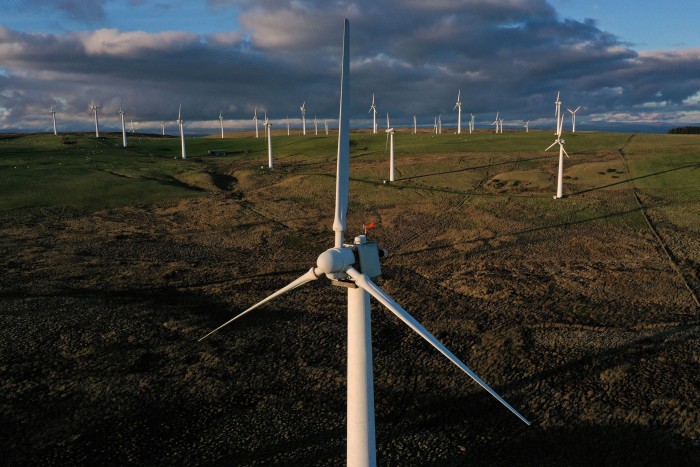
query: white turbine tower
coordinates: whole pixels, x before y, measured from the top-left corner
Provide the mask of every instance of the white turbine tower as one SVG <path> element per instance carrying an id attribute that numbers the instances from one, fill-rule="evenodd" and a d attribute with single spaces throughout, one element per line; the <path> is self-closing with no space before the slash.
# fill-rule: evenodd
<path id="1" fill-rule="evenodd" d="M 437 122 L 438 126 L 438 134 L 440 134 L 442 133 L 441 118 L 441 113 L 440 115 L 439 113 Z"/>
<path id="2" fill-rule="evenodd" d="M 274 164 L 272 152 L 271 133 L 271 123 L 266 116 L 264 126 L 265 124 L 267 138 L 268 154 L 268 168 L 273 170 Z"/>
<path id="3" fill-rule="evenodd" d="M 526 130 L 526 132 L 529 132 L 529 119 L 523 126 Z"/>
<path id="4" fill-rule="evenodd" d="M 53 130 L 54 135 L 57 135 L 56 120 L 55 116 L 56 112 L 53 108 L 53 106 L 51 106 L 50 111 L 51 116 L 52 114 Z"/>
<path id="5" fill-rule="evenodd" d="M 335 216 L 333 224 L 335 235 L 334 248 L 328 249 L 319 256 L 315 266 L 286 286 L 236 316 L 209 333 L 203 339 L 230 323 L 260 306 L 281 295 L 325 275 L 332 283 L 347 291 L 348 302 L 347 385 L 347 457 L 346 462 L 348 466 L 376 466 L 376 452 L 370 306 L 370 296 L 375 298 L 404 323 L 458 367 L 526 424 L 530 423 L 443 345 L 417 321 L 371 280 L 381 274 L 379 258 L 380 251 L 376 243 L 368 242 L 365 235 L 359 235 L 350 243 L 345 243 L 346 221 L 348 202 L 350 159 L 349 154 L 349 81 L 349 56 L 348 52 L 349 32 L 348 20 L 345 21 L 341 85 Z"/>
<path id="6" fill-rule="evenodd" d="M 475 122 L 475 114 L 471 113 L 470 115 L 471 115 L 469 124 L 469 128 L 470 134 L 472 134 L 474 130 L 475 126 L 474 124 Z"/>
<path id="7" fill-rule="evenodd" d="M 580 110 L 580 106 L 578 106 L 575 110 L 567 109 L 571 114 L 572 118 L 572 133 L 575 133 L 576 119 L 576 113 Z"/>
<path id="8" fill-rule="evenodd" d="M 288 115 L 286 119 L 287 134 L 289 137 L 290 133 L 290 123 Z"/>
<path id="9" fill-rule="evenodd" d="M 390 122 L 389 115 L 387 112 L 387 127 L 386 131 L 387 135 L 387 140 L 389 148 L 389 158 L 390 162 L 389 171 L 389 181 L 394 183 L 395 179 L 395 160 L 394 153 L 395 155 L 394 146 L 394 135 L 395 131 L 394 128 L 390 127 Z"/>
<path id="10" fill-rule="evenodd" d="M 499 121 L 500 132 L 502 135 L 503 131 L 503 121 L 502 117 Z"/>
<path id="11" fill-rule="evenodd" d="M 314 115 L 314 120 L 313 120 L 315 131 L 315 136 L 319 135 L 318 134 L 318 123 L 319 123 L 316 117 L 316 115 Z"/>
<path id="12" fill-rule="evenodd" d="M 259 136 L 258 120 L 257 111 L 257 105 L 255 108 L 253 119 L 255 123 L 255 137 L 258 138 Z"/>
<path id="13" fill-rule="evenodd" d="M 438 128 L 437 117 L 435 117 L 434 120 L 434 133 L 437 134 L 438 134 Z"/>
<path id="14" fill-rule="evenodd" d="M 221 135 L 222 140 L 224 137 L 224 132 L 223 117 L 222 112 L 220 109 L 219 121 L 220 119 Z"/>
<path id="15" fill-rule="evenodd" d="M 160 122 L 161 127 L 162 131 L 162 136 L 165 136 L 165 128 L 166 122 Z"/>
<path id="16" fill-rule="evenodd" d="M 368 112 L 373 112 L 373 134 L 377 134 L 377 126 L 376 117 L 377 109 L 375 103 L 375 94 L 373 93 L 371 106 Z"/>
<path id="17" fill-rule="evenodd" d="M 416 115 L 414 115 L 413 118 L 413 134 L 417 134 L 417 124 Z"/>
<path id="18" fill-rule="evenodd" d="M 496 133 L 499 133 L 499 126 L 500 122 L 499 119 L 499 113 L 497 112 L 496 118 L 492 125 L 496 125 Z"/>
<path id="19" fill-rule="evenodd" d="M 306 127 L 305 114 L 306 110 L 305 105 L 305 100 L 300 108 L 300 109 L 302 116 L 302 134 L 305 135 L 306 135 Z"/>
<path id="20" fill-rule="evenodd" d="M 327 119 L 324 119 L 325 135 L 328 136 L 329 132 L 328 126 L 328 122 Z"/>
<path id="21" fill-rule="evenodd" d="M 178 118 L 177 122 L 179 126 L 181 141 L 181 156 L 183 160 L 186 159 L 186 152 L 184 132 L 184 124 L 185 122 L 181 114 L 181 103 L 180 105 L 178 114 Z"/>
<path id="22" fill-rule="evenodd" d="M 127 147 L 127 142 L 125 124 L 124 117 L 125 113 L 122 108 L 123 104 L 123 99 L 121 100 L 119 111 L 116 113 L 120 115 L 122 131 L 123 141 L 123 147 Z"/>
<path id="23" fill-rule="evenodd" d="M 556 110 L 557 125 L 556 140 L 544 151 L 547 151 L 558 143 L 559 147 L 559 160 L 557 180 L 557 190 L 554 199 L 561 199 L 563 196 L 563 167 L 564 161 L 563 156 L 565 155 L 569 157 L 564 148 L 565 142 L 561 137 L 562 134 L 564 117 L 560 112 L 561 103 L 559 100 L 559 93 L 558 93 L 556 102 L 555 100 Z"/>
<path id="24" fill-rule="evenodd" d="M 99 128 L 98 115 L 98 111 L 99 107 L 95 105 L 93 100 L 91 104 L 91 111 L 94 112 L 95 128 L 95 133 L 97 138 L 99 138 Z"/>
<path id="25" fill-rule="evenodd" d="M 462 109 L 461 94 L 461 90 L 459 90 L 458 95 L 457 101 L 453 110 L 458 109 L 458 121 L 457 134 L 461 134 L 461 117 Z"/>

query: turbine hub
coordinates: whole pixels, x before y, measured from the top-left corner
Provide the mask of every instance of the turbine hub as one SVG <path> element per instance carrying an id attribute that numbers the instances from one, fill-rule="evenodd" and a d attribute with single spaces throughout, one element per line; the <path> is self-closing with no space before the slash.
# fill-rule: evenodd
<path id="1" fill-rule="evenodd" d="M 351 248 L 346 247 L 329 249 L 322 253 L 317 259 L 317 268 L 318 272 L 328 275 L 336 275 L 345 272 L 355 261 L 355 257 Z"/>

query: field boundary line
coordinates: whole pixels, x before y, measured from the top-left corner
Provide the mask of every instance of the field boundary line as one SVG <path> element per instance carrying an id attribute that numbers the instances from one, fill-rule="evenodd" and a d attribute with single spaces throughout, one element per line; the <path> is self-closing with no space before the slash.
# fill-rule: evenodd
<path id="1" fill-rule="evenodd" d="M 646 223 L 661 247 L 661 249 L 674 270 L 680 278 L 685 287 L 688 291 L 697 307 L 700 308 L 700 301 L 695 291 L 691 286 L 675 260 L 672 252 L 667 244 L 663 240 L 655 225 L 647 212 L 646 207 L 639 197 L 637 190 L 631 177 L 631 175 L 624 151 L 636 134 L 632 134 L 625 143 L 618 151 L 627 175 L 627 181 L 634 198 L 642 213 Z"/>

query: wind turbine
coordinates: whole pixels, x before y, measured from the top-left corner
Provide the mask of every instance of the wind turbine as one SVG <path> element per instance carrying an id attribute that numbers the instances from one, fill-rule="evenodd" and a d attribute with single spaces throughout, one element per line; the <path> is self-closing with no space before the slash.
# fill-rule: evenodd
<path id="1" fill-rule="evenodd" d="M 499 122 L 500 124 L 499 117 L 499 113 L 497 112 L 496 118 L 494 122 L 491 124 L 494 125 L 495 123 L 496 127 L 496 133 L 499 133 Z"/>
<path id="2" fill-rule="evenodd" d="M 57 135 L 56 120 L 55 116 L 56 112 L 53 108 L 53 106 L 51 106 L 50 111 L 51 116 L 52 114 L 53 130 L 54 135 Z"/>
<path id="3" fill-rule="evenodd" d="M 368 113 L 373 111 L 373 134 L 377 134 L 377 126 L 376 117 L 377 109 L 375 103 L 375 96 L 373 92 L 372 103 Z"/>
<path id="4" fill-rule="evenodd" d="M 563 126 L 564 117 L 561 115 L 560 110 L 559 91 L 555 103 L 556 107 L 557 129 L 555 141 L 545 150 L 545 152 L 557 144 L 559 145 L 559 160 L 557 180 L 557 190 L 554 199 L 561 199 L 563 196 L 563 165 L 564 161 L 563 156 L 566 155 L 568 159 L 569 157 L 564 148 L 565 142 L 561 137 Z"/>
<path id="5" fill-rule="evenodd" d="M 572 117 L 572 133 L 575 133 L 576 118 L 576 114 L 580 108 L 580 106 L 578 106 L 575 110 L 571 111 L 573 110 L 567 108 L 567 110 L 571 113 Z"/>
<path id="6" fill-rule="evenodd" d="M 267 138 L 268 154 L 268 168 L 272 170 L 274 165 L 272 152 L 271 135 L 271 122 L 266 118 L 264 123 L 266 131 Z"/>
<path id="7" fill-rule="evenodd" d="M 348 202 L 350 158 L 349 153 L 349 52 L 349 24 L 346 18 L 344 33 L 340 102 L 335 215 L 333 226 L 335 237 L 334 247 L 327 250 L 318 257 L 316 265 L 286 286 L 239 314 L 201 338 L 200 341 L 253 310 L 279 296 L 325 275 L 333 284 L 347 290 L 348 302 L 347 389 L 347 466 L 376 466 L 376 452 L 370 306 L 370 296 L 375 298 L 414 331 L 457 366 L 526 424 L 530 423 L 453 354 L 377 285 L 371 279 L 380 275 L 380 251 L 376 243 L 368 242 L 365 235 L 359 235 L 349 244 L 345 244 L 346 218 Z"/>
<path id="8" fill-rule="evenodd" d="M 470 116 L 471 114 L 469 125 L 469 130 L 471 135 L 474 130 L 474 126 L 475 128 L 474 122 L 475 124 L 474 118 L 475 120 L 475 114 L 471 113 Z"/>
<path id="9" fill-rule="evenodd" d="M 127 147 L 127 142 L 125 124 L 124 117 L 125 113 L 122 108 L 123 102 L 123 98 L 120 103 L 120 108 L 118 112 L 116 113 L 120 115 L 122 131 L 123 141 L 123 147 Z"/>
<path id="10" fill-rule="evenodd" d="M 253 119 L 255 123 L 255 137 L 258 138 L 259 136 L 258 122 L 257 109 L 257 105 L 255 108 Z"/>
<path id="11" fill-rule="evenodd" d="M 461 115 L 462 109 L 461 94 L 461 90 L 459 90 L 458 95 L 457 101 L 453 110 L 458 109 L 458 123 L 457 134 L 461 134 Z"/>
<path id="12" fill-rule="evenodd" d="M 316 115 L 314 115 L 314 119 L 313 121 L 315 129 L 315 136 L 319 135 L 318 134 L 318 121 L 316 117 Z"/>
<path id="13" fill-rule="evenodd" d="M 287 134 L 289 137 L 290 133 L 290 125 L 289 118 L 287 115 L 286 122 L 287 130 Z"/>
<path id="14" fill-rule="evenodd" d="M 441 118 L 441 113 L 440 115 L 439 113 L 437 122 L 438 124 L 438 134 L 440 134 L 442 133 Z"/>
<path id="15" fill-rule="evenodd" d="M 390 183 L 395 181 L 395 169 L 394 146 L 394 134 L 395 132 L 393 127 L 390 127 L 390 122 L 389 115 L 387 112 L 387 127 L 386 131 L 387 135 L 387 140 L 389 148 L 390 159 L 389 178 Z"/>
<path id="16" fill-rule="evenodd" d="M 327 119 L 324 119 L 324 123 L 325 131 L 326 136 L 328 136 L 329 132 L 328 127 L 328 123 Z"/>
<path id="17" fill-rule="evenodd" d="M 91 106 L 91 111 L 94 112 L 95 128 L 96 137 L 99 138 L 99 128 L 98 115 L 98 111 L 99 107 L 94 104 L 94 101 L 92 101 Z"/>
<path id="18" fill-rule="evenodd" d="M 417 134 L 417 124 L 416 115 L 414 115 L 413 118 L 413 134 Z"/>
<path id="19" fill-rule="evenodd" d="M 501 135 L 503 132 L 503 121 L 502 117 L 499 121 L 500 131 Z"/>
<path id="20" fill-rule="evenodd" d="M 129 131 L 133 134 L 135 132 L 135 128 L 133 120 L 133 118 L 130 122 L 130 127 Z"/>
<path id="21" fill-rule="evenodd" d="M 434 133 L 437 134 L 438 134 L 438 128 L 437 117 L 434 117 Z"/>
<path id="22" fill-rule="evenodd" d="M 162 131 L 162 136 L 165 136 L 165 124 L 167 123 L 163 122 L 160 122 L 161 127 Z"/>
<path id="23" fill-rule="evenodd" d="M 186 159 L 186 151 L 184 133 L 184 122 L 185 122 L 181 115 L 181 104 L 180 104 L 177 123 L 179 124 L 180 135 L 181 139 L 181 150 L 182 160 Z"/>
<path id="24" fill-rule="evenodd" d="M 526 133 L 529 132 L 529 120 L 522 126 L 526 129 Z"/>
<path id="25" fill-rule="evenodd" d="M 224 132 L 223 119 L 222 112 L 220 109 L 219 121 L 220 119 L 221 133 L 221 137 L 223 140 L 224 136 Z"/>
<path id="26" fill-rule="evenodd" d="M 302 115 L 303 135 L 306 135 L 306 129 L 305 114 L 306 110 L 305 105 L 305 100 L 300 108 L 300 110 Z"/>
<path id="27" fill-rule="evenodd" d="M 265 136 L 267 139 L 269 127 L 268 126 L 268 119 L 265 110 L 264 117 L 264 128 Z"/>

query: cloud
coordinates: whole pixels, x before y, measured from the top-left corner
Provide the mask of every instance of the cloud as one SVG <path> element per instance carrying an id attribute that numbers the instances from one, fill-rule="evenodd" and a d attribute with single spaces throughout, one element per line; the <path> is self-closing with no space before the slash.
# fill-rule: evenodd
<path id="1" fill-rule="evenodd" d="M 81 122 L 89 100 L 98 99 L 109 112 L 124 96 L 126 109 L 139 118 L 157 121 L 174 112 L 181 101 L 190 121 L 211 119 L 213 128 L 220 108 L 231 109 L 227 118 L 249 121 L 255 105 L 266 109 L 272 118 L 297 117 L 298 107 L 305 100 L 311 114 L 335 119 L 337 112 L 339 61 L 343 17 L 351 20 L 352 113 L 358 124 L 364 124 L 373 91 L 381 114 L 388 111 L 397 124 L 407 124 L 414 114 L 426 122 L 441 112 L 446 125 L 457 119 L 452 110 L 458 89 L 462 90 L 463 109 L 491 122 L 497 111 L 508 121 L 550 119 L 556 91 L 561 91 L 565 107 L 585 106 L 577 119 L 582 125 L 605 116 L 632 121 L 668 121 L 659 115 L 682 119 L 695 117 L 700 85 L 700 48 L 639 53 L 591 20 L 578 21 L 562 18 L 546 0 L 208 0 L 214 15 L 229 9 L 241 27 L 234 31 L 199 35 L 185 31 L 150 32 L 103 29 L 55 34 L 24 33 L 0 26 L 0 62 L 5 70 L 0 76 L 0 107 L 8 110 L 0 116 L 0 128 L 20 126 L 35 112 L 55 104 Z"/>
<path id="2" fill-rule="evenodd" d="M 25 6 L 31 8 L 37 7 L 42 10 L 45 8 L 56 9 L 62 13 L 68 18 L 89 24 L 98 23 L 104 20 L 106 16 L 104 6 L 105 0 L 26 0 Z"/>

